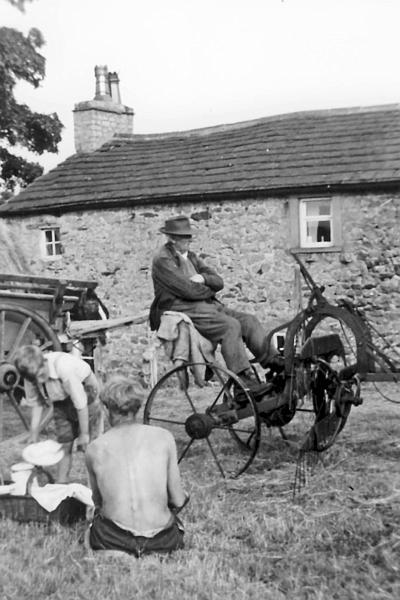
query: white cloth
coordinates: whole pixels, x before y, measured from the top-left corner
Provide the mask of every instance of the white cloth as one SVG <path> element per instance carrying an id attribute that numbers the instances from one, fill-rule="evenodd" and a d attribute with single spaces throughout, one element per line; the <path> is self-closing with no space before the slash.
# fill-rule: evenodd
<path id="1" fill-rule="evenodd" d="M 167 355 L 175 364 L 194 363 L 192 370 L 196 383 L 201 386 L 204 385 L 204 370 L 201 366 L 208 362 L 215 363 L 214 349 L 213 344 L 199 333 L 194 326 L 190 318 L 184 313 L 176 311 L 165 311 L 161 317 L 160 327 L 157 332 L 157 337 L 162 341 L 164 349 Z"/>
<path id="2" fill-rule="evenodd" d="M 30 494 L 43 508 L 49 512 L 54 511 L 64 499 L 70 497 L 75 498 L 90 507 L 94 507 L 91 489 L 82 484 L 76 483 L 72 483 L 68 484 L 48 484 L 42 487 L 31 486 Z"/>
<path id="3" fill-rule="evenodd" d="M 181 358 L 185 360 L 196 360 L 210 362 L 214 362 L 215 360 L 213 344 L 198 332 L 189 316 L 184 313 L 170 310 L 163 313 L 161 317 L 160 327 L 157 332 L 157 336 L 163 343 L 176 341 L 180 334 L 179 326 L 182 322 L 185 323 L 189 331 L 189 344 L 186 348 L 186 354 L 183 356 L 173 356 L 173 359 Z"/>

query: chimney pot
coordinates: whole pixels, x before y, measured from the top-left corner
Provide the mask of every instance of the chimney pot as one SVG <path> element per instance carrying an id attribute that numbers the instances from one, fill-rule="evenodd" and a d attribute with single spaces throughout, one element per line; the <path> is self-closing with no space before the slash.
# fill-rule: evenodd
<path id="1" fill-rule="evenodd" d="M 106 65 L 99 66 L 99 65 L 94 68 L 95 74 L 96 83 L 95 96 L 94 100 L 104 100 L 109 101 L 111 99 L 110 94 L 108 78 L 108 69 Z"/>
<path id="2" fill-rule="evenodd" d="M 108 77 L 109 89 L 111 97 L 111 99 L 115 102 L 119 104 L 121 104 L 121 98 L 119 84 L 119 78 L 117 72 L 112 72 L 114 73 L 108 73 Z"/>

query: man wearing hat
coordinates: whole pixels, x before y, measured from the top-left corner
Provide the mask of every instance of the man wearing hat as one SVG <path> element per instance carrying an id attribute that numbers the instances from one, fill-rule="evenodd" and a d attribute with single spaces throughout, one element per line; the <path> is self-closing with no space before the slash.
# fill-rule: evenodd
<path id="1" fill-rule="evenodd" d="M 187 216 L 180 215 L 166 220 L 165 225 L 159 230 L 168 237 L 167 243 L 159 249 L 153 260 L 152 273 L 155 296 L 150 311 L 150 325 L 153 330 L 158 329 L 162 312 L 169 310 L 182 312 L 189 316 L 197 330 L 207 339 L 216 345 L 221 344 L 221 352 L 228 368 L 252 384 L 253 376 L 246 350 L 245 345 L 262 366 L 266 366 L 269 355 L 269 348 L 263 326 L 254 315 L 234 310 L 224 306 L 215 296 L 224 286 L 222 278 L 199 257 L 188 249 L 193 235 Z"/>

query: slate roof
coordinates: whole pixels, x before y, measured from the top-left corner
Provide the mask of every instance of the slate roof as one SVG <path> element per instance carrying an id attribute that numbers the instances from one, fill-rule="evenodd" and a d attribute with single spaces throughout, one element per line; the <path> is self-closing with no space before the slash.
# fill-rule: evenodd
<path id="1" fill-rule="evenodd" d="M 373 107 L 341 109 L 292 113 L 229 125 L 163 134 L 117 136 L 94 152 L 72 156 L 48 173 L 38 179 L 0 209 L 2 216 L 43 212 L 61 212 L 94 208 L 142 205 L 158 202 L 175 202 L 211 198 L 215 199 L 247 197 L 261 193 L 268 196 L 295 193 L 400 188 L 400 104 Z"/>

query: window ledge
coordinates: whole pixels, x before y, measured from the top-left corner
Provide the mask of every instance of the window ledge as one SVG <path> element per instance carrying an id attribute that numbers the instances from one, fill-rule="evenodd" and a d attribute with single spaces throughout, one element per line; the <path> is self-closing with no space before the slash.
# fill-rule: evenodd
<path id="1" fill-rule="evenodd" d="M 59 254 L 61 255 L 55 255 L 43 256 L 40 258 L 44 261 L 48 262 L 60 260 L 63 258 L 63 254 Z"/>
<path id="2" fill-rule="evenodd" d="M 326 253 L 339 253 L 343 251 L 343 248 L 340 246 L 328 246 L 324 247 L 309 247 L 305 248 L 301 247 L 295 248 L 290 248 L 290 252 L 294 254 L 303 254 Z"/>

